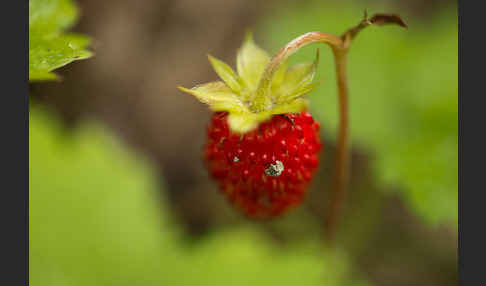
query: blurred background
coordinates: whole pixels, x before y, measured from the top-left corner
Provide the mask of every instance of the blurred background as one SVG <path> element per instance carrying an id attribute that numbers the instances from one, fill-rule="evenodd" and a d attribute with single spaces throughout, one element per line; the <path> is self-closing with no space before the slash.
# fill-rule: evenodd
<path id="1" fill-rule="evenodd" d="M 90 35 L 95 56 L 57 69 L 62 82 L 30 83 L 29 161 L 30 207 L 30 277 L 32 285 L 407 285 L 457 285 L 457 140 L 458 48 L 457 1 L 381 0 L 330 1 L 184 0 L 77 0 L 80 17 L 72 31 Z M 332 55 L 325 45 L 310 45 L 291 57 L 291 63 L 313 60 L 316 48 L 322 50 L 316 80 L 323 80 L 322 85 L 309 96 L 312 113 L 321 124 L 321 135 L 324 145 L 318 172 L 304 202 L 299 208 L 271 221 L 250 221 L 230 206 L 207 174 L 200 156 L 210 113 L 206 106 L 176 89 L 177 85 L 191 87 L 217 78 L 207 59 L 208 53 L 235 66 L 236 52 L 249 28 L 253 32 L 257 43 L 272 54 L 289 41 L 305 32 L 317 31 L 339 34 L 360 21 L 366 7 L 369 13 L 399 13 L 409 25 L 408 31 L 395 26 L 369 27 L 358 36 L 350 50 L 349 67 L 352 149 L 352 170 L 351 185 L 335 247 L 329 250 L 323 246 L 323 223 L 328 205 L 334 163 L 334 147 L 337 118 L 336 87 Z"/>

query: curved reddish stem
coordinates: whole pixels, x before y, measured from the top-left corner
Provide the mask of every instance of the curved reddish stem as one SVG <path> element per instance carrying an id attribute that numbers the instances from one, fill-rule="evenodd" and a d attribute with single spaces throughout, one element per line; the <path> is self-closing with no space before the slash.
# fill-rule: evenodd
<path id="1" fill-rule="evenodd" d="M 264 72 L 258 88 L 263 94 L 256 94 L 256 99 L 261 98 L 265 98 L 265 92 L 267 92 L 274 75 L 280 65 L 291 55 L 303 47 L 313 43 L 324 43 L 330 46 L 333 52 L 336 70 L 338 91 L 339 115 L 339 125 L 337 143 L 337 149 L 336 166 L 331 197 L 331 202 L 328 211 L 327 219 L 324 225 L 327 243 L 331 243 L 334 239 L 340 219 L 344 201 L 346 198 L 349 178 L 350 174 L 350 153 L 348 96 L 347 67 L 347 56 L 351 42 L 361 30 L 370 25 L 379 25 L 394 24 L 407 28 L 407 25 L 398 14 L 376 14 L 369 19 L 365 10 L 365 16 L 359 24 L 347 30 L 342 36 L 338 37 L 330 34 L 318 32 L 309 32 L 294 39 L 285 46 L 274 56 Z"/>

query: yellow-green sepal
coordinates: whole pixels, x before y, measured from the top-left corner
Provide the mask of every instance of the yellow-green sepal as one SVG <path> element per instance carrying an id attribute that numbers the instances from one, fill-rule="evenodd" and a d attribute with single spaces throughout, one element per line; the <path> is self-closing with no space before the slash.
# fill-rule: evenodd
<path id="1" fill-rule="evenodd" d="M 208 58 L 213 68 L 218 75 L 223 81 L 234 93 L 239 94 L 243 88 L 244 84 L 241 78 L 235 73 L 231 67 L 224 62 L 208 54 Z"/>
<path id="2" fill-rule="evenodd" d="M 292 101 L 278 106 L 273 109 L 257 113 L 249 112 L 237 112 L 229 113 L 228 120 L 231 131 L 244 134 L 257 128 L 259 124 L 268 120 L 274 115 L 289 113 L 297 113 L 307 108 L 308 104 L 307 100 L 299 98 Z"/>
<path id="3" fill-rule="evenodd" d="M 278 58 L 274 58 L 271 63 L 268 54 L 254 43 L 252 35 L 248 33 L 242 46 L 239 50 L 237 56 L 237 73 L 225 63 L 211 56 L 208 56 L 213 68 L 223 81 L 213 82 L 197 86 L 191 89 L 179 87 L 182 91 L 192 94 L 200 101 L 209 105 L 210 109 L 216 112 L 221 111 L 228 112 L 228 123 L 232 132 L 245 133 L 255 129 L 263 122 L 270 119 L 273 115 L 291 113 L 297 113 L 307 108 L 308 102 L 302 97 L 316 88 L 320 83 L 312 83 L 316 70 L 319 58 L 319 51 L 317 51 L 315 60 L 311 63 L 300 64 L 287 69 L 287 57 L 280 62 Z"/>
<path id="4" fill-rule="evenodd" d="M 178 87 L 180 90 L 193 95 L 200 101 L 208 105 L 210 109 L 216 112 L 218 111 L 239 112 L 247 112 L 247 109 L 235 93 L 224 83 L 220 81 L 198 85 L 191 89 L 189 89 L 182 87 Z"/>
<path id="5" fill-rule="evenodd" d="M 308 93 L 320 84 L 318 83 L 312 83 L 317 67 L 319 59 L 319 50 L 317 50 L 315 59 L 312 63 L 308 63 L 298 64 L 292 67 L 285 72 L 284 77 L 281 83 L 278 87 L 274 89 L 274 102 L 279 103 L 277 104 L 287 102 L 302 96 Z"/>
<path id="6" fill-rule="evenodd" d="M 244 42 L 237 54 L 237 69 L 238 75 L 242 78 L 246 85 L 251 91 L 255 90 L 258 86 L 259 81 L 265 69 L 270 61 L 270 56 L 262 49 L 255 44 L 252 34 L 248 32 L 246 35 Z"/>
<path id="7" fill-rule="evenodd" d="M 272 114 L 268 112 L 253 113 L 251 112 L 234 112 L 229 114 L 228 119 L 228 123 L 230 128 L 233 132 L 243 134 L 247 132 L 251 131 L 257 128 L 259 124 L 271 118 Z"/>

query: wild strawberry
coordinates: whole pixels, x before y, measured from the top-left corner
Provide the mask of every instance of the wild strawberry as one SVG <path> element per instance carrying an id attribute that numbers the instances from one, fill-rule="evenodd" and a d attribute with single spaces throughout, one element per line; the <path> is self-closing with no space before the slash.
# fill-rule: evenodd
<path id="1" fill-rule="evenodd" d="M 295 114 L 275 115 L 267 122 L 260 124 L 257 129 L 238 136 L 231 132 L 227 121 L 228 113 L 214 113 L 208 129 L 208 142 L 205 148 L 205 158 L 212 177 L 218 181 L 221 188 L 228 197 L 230 201 L 249 215 L 259 217 L 266 217 L 276 215 L 301 202 L 307 186 L 318 165 L 318 152 L 321 146 L 319 141 L 318 130 L 319 126 L 308 112 L 303 112 Z"/>
<path id="2" fill-rule="evenodd" d="M 314 63 L 299 64 L 289 69 L 284 61 L 270 67 L 270 57 L 254 43 L 252 36 L 248 35 L 237 56 L 237 74 L 227 65 L 221 61 L 209 56 L 210 63 L 223 81 L 211 82 L 189 89 L 179 88 L 193 95 L 206 104 L 215 112 L 208 128 L 208 140 L 204 150 L 204 156 L 211 176 L 218 181 L 221 189 L 231 202 L 249 216 L 263 218 L 278 215 L 301 202 L 307 187 L 318 165 L 318 153 L 321 148 L 318 131 L 320 126 L 307 111 L 307 101 L 301 97 L 313 90 L 318 85 L 312 82 L 319 56 L 318 52 Z M 265 69 L 272 69 L 272 72 L 264 73 Z"/>

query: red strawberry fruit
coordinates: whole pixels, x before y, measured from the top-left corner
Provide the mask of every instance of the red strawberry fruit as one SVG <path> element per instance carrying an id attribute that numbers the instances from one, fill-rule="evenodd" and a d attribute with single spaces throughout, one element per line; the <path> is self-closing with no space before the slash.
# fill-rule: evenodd
<path id="1" fill-rule="evenodd" d="M 248 36 L 237 56 L 237 74 L 226 64 L 212 57 L 209 58 L 215 70 L 224 82 L 213 82 L 197 86 L 191 89 L 179 88 L 195 96 L 201 101 L 209 105 L 214 112 L 208 128 L 208 140 L 204 150 L 204 155 L 210 174 L 219 184 L 222 191 L 234 205 L 250 217 L 265 218 L 276 216 L 299 204 L 305 195 L 306 189 L 318 166 L 318 156 L 321 146 L 319 135 L 319 125 L 307 110 L 307 101 L 301 97 L 313 90 L 317 85 L 312 82 L 318 60 L 318 53 L 314 63 L 297 65 L 287 70 L 286 62 L 280 63 L 279 67 L 265 79 L 263 75 L 270 60 L 267 54 L 254 43 L 252 37 Z"/>
<path id="2" fill-rule="evenodd" d="M 241 135 L 230 132 L 226 113 L 217 113 L 213 115 L 208 131 L 208 142 L 205 148 L 205 158 L 212 177 L 218 181 L 222 190 L 228 197 L 231 202 L 250 216 L 261 217 L 268 217 L 277 215 L 300 203 L 305 193 L 306 188 L 318 165 L 318 153 L 321 147 L 318 134 L 319 125 L 307 111 L 297 114 L 275 115 L 267 122 L 260 124 L 257 129 Z"/>

